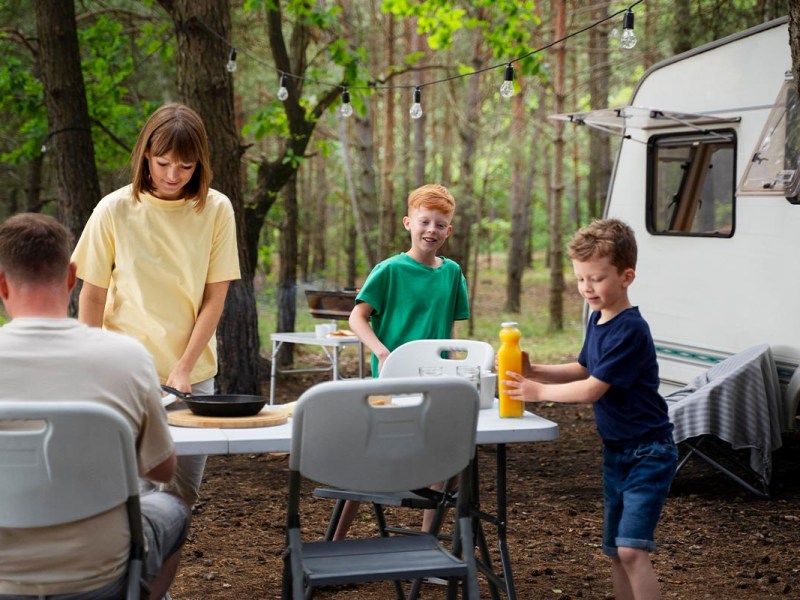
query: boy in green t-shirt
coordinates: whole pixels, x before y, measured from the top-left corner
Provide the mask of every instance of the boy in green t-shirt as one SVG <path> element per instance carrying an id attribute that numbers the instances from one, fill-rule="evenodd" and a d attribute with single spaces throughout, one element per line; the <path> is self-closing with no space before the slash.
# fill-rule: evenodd
<path id="1" fill-rule="evenodd" d="M 454 337 L 454 321 L 469 319 L 469 305 L 465 278 L 458 263 L 436 254 L 451 234 L 455 202 L 451 193 L 443 186 L 436 184 L 426 184 L 411 192 L 408 198 L 408 212 L 402 223 L 411 236 L 411 248 L 407 251 L 386 259 L 374 267 L 356 298 L 356 305 L 349 318 L 349 327 L 372 352 L 372 375 L 377 377 L 388 354 L 403 343 L 420 339 L 445 339 Z M 347 501 L 333 539 L 343 539 L 358 509 L 358 503 Z M 432 515 L 427 510 L 423 522 L 423 531 L 428 529 Z"/>

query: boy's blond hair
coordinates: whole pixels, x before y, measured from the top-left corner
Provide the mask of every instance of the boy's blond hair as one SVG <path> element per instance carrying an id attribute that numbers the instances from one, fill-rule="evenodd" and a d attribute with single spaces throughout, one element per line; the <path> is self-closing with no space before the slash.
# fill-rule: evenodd
<path id="1" fill-rule="evenodd" d="M 576 233 L 568 245 L 568 254 L 570 259 L 582 262 L 588 261 L 594 257 L 609 257 L 610 262 L 621 272 L 628 268 L 635 269 L 637 260 L 637 246 L 633 230 L 625 223 L 616 219 L 597 220 L 582 228 Z"/>
<path id="2" fill-rule="evenodd" d="M 436 210 L 446 215 L 453 215 L 455 208 L 455 199 L 446 187 L 438 184 L 426 184 L 416 189 L 409 194 L 408 201 L 408 211 L 419 208 L 423 208 L 431 210 Z"/>

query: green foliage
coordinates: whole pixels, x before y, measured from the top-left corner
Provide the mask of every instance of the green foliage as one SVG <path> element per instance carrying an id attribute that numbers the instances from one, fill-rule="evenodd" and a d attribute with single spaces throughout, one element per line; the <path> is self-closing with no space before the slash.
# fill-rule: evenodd
<path id="1" fill-rule="evenodd" d="M 494 57 L 500 60 L 509 60 L 526 55 L 533 51 L 531 31 L 539 22 L 534 10 L 535 4 L 534 0 L 383 0 L 382 10 L 404 18 L 415 17 L 417 21 L 417 32 L 426 34 L 430 49 L 439 50 L 451 47 L 454 34 L 461 29 L 479 29 Z M 535 55 L 517 65 L 526 74 L 535 74 L 539 57 Z"/>
<path id="2" fill-rule="evenodd" d="M 16 47 L 4 39 L 0 44 L 0 50 L 3 54 L 4 58 L 0 71 L 0 112 L 17 122 L 17 135 L 10 150 L 0 154 L 0 160 L 12 164 L 17 164 L 31 159 L 41 153 L 41 147 L 47 133 L 47 123 L 43 108 L 44 100 L 44 91 L 41 82 L 32 75 L 30 65 L 15 53 Z"/>
<path id="3" fill-rule="evenodd" d="M 337 4 L 304 0 L 289 0 L 283 3 L 261 0 L 246 0 L 243 6 L 245 12 L 260 10 L 277 10 L 279 4 L 286 22 L 309 29 L 314 40 L 307 54 L 317 56 L 308 66 L 305 72 L 292 73 L 306 79 L 299 102 L 306 110 L 306 120 L 313 121 L 311 112 L 317 101 L 313 81 L 336 81 L 337 77 L 332 74 L 332 66 L 340 68 L 338 80 L 349 86 L 365 86 L 369 78 L 362 65 L 366 62 L 366 50 L 356 45 L 343 29 L 339 19 L 343 9 Z M 285 138 L 289 135 L 289 125 L 283 104 L 276 99 L 252 113 L 243 129 L 243 134 L 259 140 L 269 136 Z M 351 96 L 351 102 L 355 111 L 363 111 L 363 100 L 360 94 Z M 296 169 L 303 158 L 288 154 L 282 159 L 284 163 L 290 162 Z M 338 103 L 333 103 L 332 109 L 338 108 Z M 287 39 L 291 38 L 291 34 L 285 34 Z"/>
<path id="4" fill-rule="evenodd" d="M 261 245 L 258 249 L 257 267 L 259 272 L 269 279 L 271 273 L 273 264 L 272 249 L 269 245 Z"/>
<path id="5" fill-rule="evenodd" d="M 142 65 L 135 60 L 142 52 L 167 60 L 172 59 L 173 45 L 164 42 L 169 32 L 169 23 L 145 22 L 140 30 L 129 33 L 123 24 L 106 15 L 101 15 L 95 19 L 81 19 L 78 33 L 82 68 L 97 164 L 101 171 L 116 172 L 126 163 L 142 122 L 155 106 L 148 96 L 131 90 L 130 82 L 136 82 Z M 0 69 L 0 110 L 11 117 L 16 124 L 13 142 L 0 156 L 0 161 L 14 165 L 24 163 L 38 156 L 48 141 L 48 127 L 42 82 L 35 75 L 37 68 L 27 50 L 20 52 L 21 45 L 5 37 L 0 39 L 0 51 L 5 56 Z"/>
<path id="6" fill-rule="evenodd" d="M 242 132 L 244 136 L 251 136 L 257 140 L 269 136 L 288 137 L 290 133 L 286 114 L 282 104 L 279 100 L 275 99 L 254 112 L 243 127 Z"/>
<path id="7" fill-rule="evenodd" d="M 283 164 L 289 163 L 295 169 L 299 168 L 303 161 L 305 157 L 295 154 L 292 148 L 287 148 L 284 156 L 282 160 Z"/>
<path id="8" fill-rule="evenodd" d="M 90 116 L 95 126 L 93 132 L 96 161 L 108 169 L 117 169 L 124 165 L 128 158 L 144 116 L 152 111 L 155 105 L 146 101 L 132 105 L 124 101 L 130 93 L 126 83 L 136 70 L 133 57 L 130 52 L 128 39 L 122 34 L 123 24 L 101 15 L 92 25 L 78 31 L 79 43 L 84 52 L 82 67 Z"/>

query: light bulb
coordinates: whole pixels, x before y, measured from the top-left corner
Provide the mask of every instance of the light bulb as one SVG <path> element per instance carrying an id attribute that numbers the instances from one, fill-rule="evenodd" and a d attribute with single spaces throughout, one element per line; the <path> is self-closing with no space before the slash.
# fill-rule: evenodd
<path id="1" fill-rule="evenodd" d="M 636 44 L 638 40 L 633 30 L 625 29 L 621 35 L 619 45 L 624 49 L 632 49 Z"/>
<path id="2" fill-rule="evenodd" d="M 339 109 L 339 112 L 342 117 L 346 118 L 350 117 L 353 113 L 353 108 L 350 102 L 350 95 L 348 90 L 344 89 L 342 93 L 342 103 Z"/>
<path id="3" fill-rule="evenodd" d="M 413 96 L 413 102 L 410 108 L 409 112 L 411 119 L 418 119 L 422 117 L 423 113 L 421 102 L 421 91 L 420 87 L 416 87 Z"/>
<path id="4" fill-rule="evenodd" d="M 625 13 L 623 19 L 623 30 L 620 39 L 620 46 L 624 49 L 631 49 L 637 44 L 637 38 L 633 30 L 634 26 L 634 14 L 629 8 Z"/>
<path id="5" fill-rule="evenodd" d="M 502 97 L 507 98 L 511 98 L 514 93 L 514 86 L 513 82 L 514 76 L 514 71 L 513 66 L 509 63 L 506 67 L 504 77 L 504 81 L 500 87 L 500 93 Z"/>
<path id="6" fill-rule="evenodd" d="M 227 72 L 234 73 L 237 68 L 236 57 L 237 59 L 237 53 L 236 48 L 232 48 L 230 52 L 228 61 L 226 65 Z"/>
<path id="7" fill-rule="evenodd" d="M 286 75 L 282 73 L 280 80 L 280 86 L 277 92 L 277 98 L 282 102 L 287 100 L 289 96 L 288 91 L 286 87 Z"/>
<path id="8" fill-rule="evenodd" d="M 609 35 L 610 38 L 615 40 L 619 38 L 619 32 L 617 28 L 618 27 L 613 27 L 610 32 Z"/>

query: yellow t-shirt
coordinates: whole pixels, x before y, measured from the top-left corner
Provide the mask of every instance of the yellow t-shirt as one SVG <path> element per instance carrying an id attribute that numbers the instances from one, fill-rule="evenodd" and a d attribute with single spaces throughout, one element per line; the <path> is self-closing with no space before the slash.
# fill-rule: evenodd
<path id="1" fill-rule="evenodd" d="M 210 190 L 204 210 L 198 214 L 191 200 L 162 200 L 147 194 L 140 194 L 141 202 L 132 201 L 130 185 L 103 197 L 94 210 L 72 255 L 79 279 L 109 290 L 103 320 L 103 328 L 124 333 L 141 341 L 153 356 L 158 374 L 163 384 L 185 350 L 201 306 L 205 284 L 240 279 L 234 214 L 229 198 L 214 190 Z M 213 335 L 191 373 L 191 383 L 209 379 L 217 373 L 216 339 Z"/>

